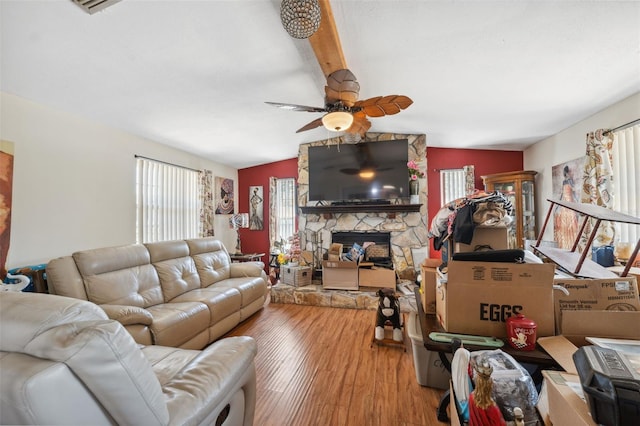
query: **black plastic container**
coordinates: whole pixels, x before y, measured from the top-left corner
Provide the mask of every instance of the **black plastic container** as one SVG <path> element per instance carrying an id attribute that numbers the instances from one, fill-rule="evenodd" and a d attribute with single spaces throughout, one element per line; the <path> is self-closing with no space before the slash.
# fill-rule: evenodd
<path id="1" fill-rule="evenodd" d="M 595 422 L 607 426 L 635 426 L 640 425 L 640 374 L 623 354 L 614 350 L 595 346 L 583 346 L 574 353 L 573 357 L 588 404 L 591 415 Z"/>

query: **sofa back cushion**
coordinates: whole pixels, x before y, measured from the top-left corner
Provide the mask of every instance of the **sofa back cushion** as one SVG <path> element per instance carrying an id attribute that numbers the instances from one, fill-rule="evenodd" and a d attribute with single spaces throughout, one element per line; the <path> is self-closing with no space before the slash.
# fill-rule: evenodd
<path id="1" fill-rule="evenodd" d="M 202 287 L 207 287 L 219 281 L 230 278 L 230 268 L 231 262 L 230 257 L 226 249 L 222 243 L 214 237 L 206 237 L 197 239 L 185 240 L 189 248 L 189 253 L 194 260 L 197 271 L 199 275 Z"/>
<path id="2" fill-rule="evenodd" d="M 88 300 L 97 304 L 109 304 L 139 306 L 144 308 L 163 303 L 163 296 L 157 272 L 150 262 L 149 253 L 145 246 L 136 244 L 116 247 L 102 248 L 74 253 L 73 257 L 84 282 Z"/>
<path id="3" fill-rule="evenodd" d="M 184 293 L 201 287 L 200 279 L 193 259 L 189 255 L 189 249 L 187 243 L 183 240 L 167 241 L 145 244 L 150 255 L 151 262 L 157 271 L 165 302 L 169 302 L 176 297 Z"/>
<path id="4" fill-rule="evenodd" d="M 49 293 L 78 299 L 87 300 L 88 298 L 82 277 L 79 272 L 76 264 L 72 256 L 66 256 L 50 260 L 46 267 L 48 289 Z"/>
<path id="5" fill-rule="evenodd" d="M 160 384 L 151 366 L 131 336 L 118 321 L 107 320 L 105 314 L 98 308 L 86 302 L 48 294 L 3 292 L 0 296 L 0 351 L 15 352 L 47 360 L 63 363 L 79 378 L 91 394 L 96 398 L 117 424 L 168 424 L 169 416 Z M 25 337 L 19 336 L 15 329 L 21 330 Z"/>

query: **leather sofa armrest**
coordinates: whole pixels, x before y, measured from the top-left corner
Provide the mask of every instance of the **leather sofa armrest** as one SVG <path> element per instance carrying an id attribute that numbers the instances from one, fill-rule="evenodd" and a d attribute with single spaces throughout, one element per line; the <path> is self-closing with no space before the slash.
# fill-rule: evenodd
<path id="1" fill-rule="evenodd" d="M 136 324 L 151 325 L 153 321 L 153 318 L 150 312 L 143 308 L 134 306 L 122 305 L 109 305 L 105 304 L 100 306 L 105 312 L 110 319 L 118 321 L 123 325 L 134 325 Z"/>
<path id="2" fill-rule="evenodd" d="M 259 261 L 250 261 L 252 262 L 230 263 L 230 278 L 249 277 L 260 277 L 265 267 L 263 262 Z"/>

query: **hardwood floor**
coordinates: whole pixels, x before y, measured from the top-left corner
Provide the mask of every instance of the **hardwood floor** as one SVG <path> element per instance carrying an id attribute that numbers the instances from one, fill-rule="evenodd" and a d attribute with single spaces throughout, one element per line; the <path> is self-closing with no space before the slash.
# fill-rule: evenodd
<path id="1" fill-rule="evenodd" d="M 396 346 L 370 346 L 375 323 L 375 311 L 271 303 L 267 302 L 264 309 L 241 324 L 228 335 L 249 335 L 256 339 L 258 346 L 256 361 L 257 375 L 257 398 L 254 425 L 327 425 L 372 426 L 439 425 L 436 416 L 436 408 L 443 391 L 420 386 L 416 381 L 411 347 L 407 336 L 407 352 Z"/>

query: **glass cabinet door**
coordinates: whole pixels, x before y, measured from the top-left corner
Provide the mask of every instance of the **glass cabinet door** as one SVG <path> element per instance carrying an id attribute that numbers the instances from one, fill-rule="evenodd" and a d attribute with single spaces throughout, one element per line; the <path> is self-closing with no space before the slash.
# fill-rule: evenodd
<path id="1" fill-rule="evenodd" d="M 535 199 L 534 186 L 534 181 L 522 181 L 522 211 L 523 225 L 522 227 L 524 240 L 535 240 L 537 237 L 535 222 L 535 214 L 534 203 Z"/>
<path id="2" fill-rule="evenodd" d="M 509 248 L 524 248 L 526 240 L 535 240 L 537 237 L 537 232 L 535 220 L 535 175 L 538 173 L 534 171 L 516 171 L 483 176 L 482 177 L 487 192 L 499 191 L 511 202 L 513 207 L 512 222 L 509 226 Z"/>
<path id="3" fill-rule="evenodd" d="M 496 182 L 493 186 L 493 191 L 498 191 L 504 195 L 514 208 L 511 217 L 511 222 L 508 227 L 509 229 L 509 248 L 517 248 L 517 231 L 518 227 L 517 204 L 517 200 L 516 196 L 517 192 L 517 186 L 515 181 L 507 181 L 505 182 Z"/>

